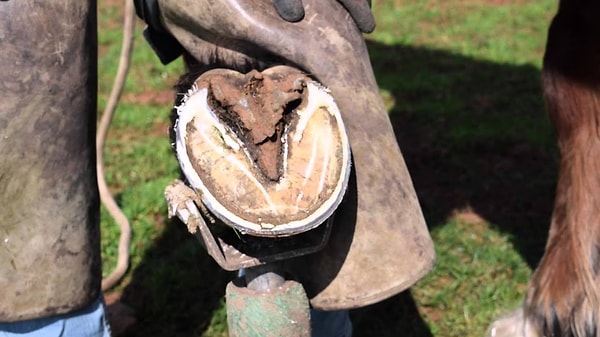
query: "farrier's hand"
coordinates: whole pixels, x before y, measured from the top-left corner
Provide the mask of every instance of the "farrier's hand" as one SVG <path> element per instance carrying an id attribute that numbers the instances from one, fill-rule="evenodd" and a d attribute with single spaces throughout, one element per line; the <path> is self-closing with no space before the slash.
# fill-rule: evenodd
<path id="1" fill-rule="evenodd" d="M 133 0 L 135 5 L 137 15 L 149 25 L 144 31 L 144 36 L 159 57 L 163 64 L 167 64 L 179 57 L 182 53 L 183 49 L 179 42 L 166 30 L 161 21 L 161 15 L 159 7 L 159 0 Z M 350 14 L 360 31 L 364 33 L 369 33 L 373 31 L 375 27 L 375 21 L 370 8 L 371 0 L 337 0 L 346 10 Z M 296 22 L 301 20 L 304 16 L 304 10 L 302 0 L 272 0 L 273 5 L 280 17 L 289 22 Z"/>
<path id="2" fill-rule="evenodd" d="M 370 0 L 337 0 L 349 12 L 359 29 L 364 33 L 371 33 L 375 27 L 375 21 L 370 8 L 371 2 Z M 273 5 L 280 16 L 285 20 L 291 22 L 296 22 L 301 20 L 304 16 L 304 10 L 302 0 L 273 0 Z"/>

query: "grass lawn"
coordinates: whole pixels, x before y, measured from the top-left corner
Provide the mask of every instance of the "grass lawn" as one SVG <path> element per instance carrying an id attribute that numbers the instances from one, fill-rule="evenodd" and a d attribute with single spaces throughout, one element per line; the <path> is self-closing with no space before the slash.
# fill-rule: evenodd
<path id="1" fill-rule="evenodd" d="M 557 165 L 557 155 L 552 131 L 544 111 L 539 86 L 540 69 L 547 27 L 556 8 L 555 0 L 374 0 L 373 6 L 378 25 L 375 32 L 367 37 L 374 69 L 436 246 L 437 264 L 432 272 L 408 291 L 383 302 L 351 312 L 356 336 L 474 337 L 483 335 L 489 323 L 496 317 L 518 306 L 524 295 L 529 275 L 542 255 L 553 198 Z M 183 70 L 181 61 L 163 67 L 143 39 L 139 22 L 131 72 L 107 142 L 106 154 L 108 183 L 133 225 L 132 266 L 124 282 L 115 292 L 122 294 L 122 300 L 136 310 L 139 324 L 127 336 L 227 336 L 223 298 L 225 285 L 234 276 L 219 268 L 184 227 L 166 219 L 166 206 L 162 196 L 165 185 L 178 176 L 178 168 L 167 137 L 168 117 L 173 101 L 173 85 Z M 100 112 L 103 107 L 116 70 L 121 36 L 121 3 L 106 1 L 99 4 L 99 64 Z M 102 251 L 106 273 L 113 267 L 116 258 L 118 230 L 111 218 L 102 211 Z"/>

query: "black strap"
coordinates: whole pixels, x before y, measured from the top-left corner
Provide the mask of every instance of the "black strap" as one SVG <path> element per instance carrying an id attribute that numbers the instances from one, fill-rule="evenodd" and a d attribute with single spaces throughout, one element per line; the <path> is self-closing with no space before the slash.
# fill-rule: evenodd
<path id="1" fill-rule="evenodd" d="M 179 57 L 183 52 L 183 48 L 179 42 L 169 33 L 164 28 L 160 20 L 160 12 L 158 4 L 158 0 L 133 0 L 137 15 L 149 25 L 143 30 L 143 35 L 162 63 L 166 65 Z"/>

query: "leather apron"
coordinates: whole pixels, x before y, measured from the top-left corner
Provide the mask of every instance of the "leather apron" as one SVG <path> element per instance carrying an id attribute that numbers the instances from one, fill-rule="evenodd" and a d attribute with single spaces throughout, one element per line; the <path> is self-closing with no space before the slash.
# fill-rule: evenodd
<path id="1" fill-rule="evenodd" d="M 94 0 L 11 0 L 0 2 L 0 287 L 0 321 L 8 322 L 42 317 L 69 312 L 82 307 L 97 299 L 100 291 L 101 269 L 99 249 L 99 199 L 97 189 L 95 167 L 95 139 L 97 71 L 96 4 Z"/>
<path id="2" fill-rule="evenodd" d="M 313 76 L 330 89 L 339 107 L 348 132 L 353 159 L 354 171 L 345 200 L 338 209 L 332 234 L 327 247 L 321 252 L 296 259 L 291 262 L 293 271 L 304 285 L 314 308 L 328 310 L 360 307 L 385 299 L 411 286 L 431 269 L 435 259 L 435 253 L 413 185 L 376 83 L 363 36 L 346 10 L 336 1 L 304 0 L 305 16 L 302 21 L 292 23 L 282 20 L 273 7 L 271 0 L 253 1 L 229 0 L 216 1 L 204 0 L 158 0 L 162 24 L 199 63 L 206 66 L 236 69 L 250 63 L 259 68 L 274 65 L 273 60 L 300 68 Z"/>

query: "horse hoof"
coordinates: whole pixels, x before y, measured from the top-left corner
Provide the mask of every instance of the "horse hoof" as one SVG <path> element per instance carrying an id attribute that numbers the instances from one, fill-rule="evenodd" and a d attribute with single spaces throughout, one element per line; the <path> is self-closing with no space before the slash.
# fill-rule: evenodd
<path id="1" fill-rule="evenodd" d="M 524 316 L 523 308 L 520 308 L 504 316 L 493 322 L 487 332 L 485 337 L 540 337 L 539 335 L 527 321 Z"/>
<path id="2" fill-rule="evenodd" d="M 220 220 L 244 234 L 269 237 L 293 235 L 314 228 L 328 219 L 342 200 L 348 182 L 350 169 L 350 146 L 340 112 L 326 89 L 300 71 L 290 67 L 278 66 L 261 72 L 253 71 L 245 75 L 225 69 L 211 70 L 200 76 L 177 108 L 178 118 L 175 127 L 176 152 L 183 172 L 192 188 L 196 190 L 207 209 Z"/>

